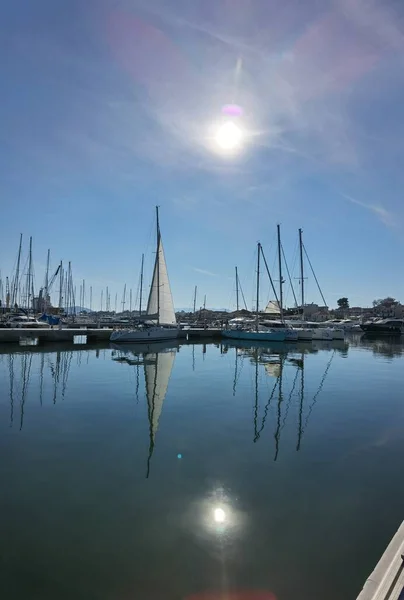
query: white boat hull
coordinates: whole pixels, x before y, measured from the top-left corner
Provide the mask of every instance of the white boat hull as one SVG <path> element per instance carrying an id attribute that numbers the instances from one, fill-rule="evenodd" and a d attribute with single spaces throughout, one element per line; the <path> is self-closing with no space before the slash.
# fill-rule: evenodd
<path id="1" fill-rule="evenodd" d="M 116 343 L 145 343 L 155 341 L 163 341 L 177 338 L 179 334 L 179 329 L 175 327 L 167 327 L 157 326 L 143 329 L 129 329 L 117 330 L 112 333 L 110 337 L 110 341 Z"/>
<path id="2" fill-rule="evenodd" d="M 233 329 L 235 330 L 229 329 L 222 332 L 223 337 L 232 339 L 245 340 L 260 342 L 274 342 L 276 341 L 281 342 L 285 341 L 285 334 L 282 330 L 276 331 L 248 331 Z"/>
<path id="3" fill-rule="evenodd" d="M 312 330 L 306 329 L 296 329 L 296 330 L 298 334 L 298 340 L 301 341 L 301 340 L 306 341 L 311 341 L 313 338 L 313 334 Z"/>

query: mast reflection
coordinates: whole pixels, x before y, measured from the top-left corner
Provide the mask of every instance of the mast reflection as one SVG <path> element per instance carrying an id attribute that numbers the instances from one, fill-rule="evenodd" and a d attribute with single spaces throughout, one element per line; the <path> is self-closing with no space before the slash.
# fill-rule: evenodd
<path id="1" fill-rule="evenodd" d="M 313 409 L 317 402 L 322 391 L 334 358 L 339 346 L 327 346 L 324 350 L 332 350 L 332 354 L 326 365 L 324 372 L 313 396 L 307 407 L 305 372 L 305 360 L 306 354 L 321 351 L 322 347 L 305 346 L 301 344 L 282 344 L 272 348 L 253 346 L 249 342 L 243 343 L 237 343 L 228 344 L 224 349 L 224 353 L 233 348 L 235 349 L 235 368 L 233 382 L 233 396 L 235 396 L 240 373 L 239 364 L 240 358 L 247 357 L 254 367 L 254 398 L 253 421 L 254 429 L 253 442 L 257 443 L 261 437 L 269 419 L 271 408 L 276 398 L 274 429 L 274 440 L 275 444 L 274 461 L 278 459 L 280 451 L 281 434 L 286 425 L 291 406 L 297 395 L 297 427 L 296 452 L 301 449 L 303 437 L 309 423 Z M 262 418 L 259 417 L 260 397 L 260 374 L 263 365 L 265 373 L 275 379 L 270 389 L 263 409 Z M 290 388 L 285 390 L 284 374 L 291 369 L 295 370 Z"/>

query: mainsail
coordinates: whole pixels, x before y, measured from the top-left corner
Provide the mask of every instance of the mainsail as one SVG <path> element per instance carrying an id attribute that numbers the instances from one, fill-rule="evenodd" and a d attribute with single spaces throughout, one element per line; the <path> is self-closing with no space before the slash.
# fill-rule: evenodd
<path id="1" fill-rule="evenodd" d="M 168 351 L 152 354 L 147 354 L 144 356 L 146 391 L 148 406 L 148 413 L 150 432 L 150 442 L 147 475 L 149 474 L 150 461 L 153 451 L 160 418 L 167 389 L 175 358 L 176 350 L 170 350 Z"/>
<path id="2" fill-rule="evenodd" d="M 164 325 L 176 325 L 176 320 L 172 295 L 170 286 L 162 241 L 158 233 L 158 243 L 156 257 L 147 308 L 147 315 L 153 316 L 157 315 L 159 323 Z"/>

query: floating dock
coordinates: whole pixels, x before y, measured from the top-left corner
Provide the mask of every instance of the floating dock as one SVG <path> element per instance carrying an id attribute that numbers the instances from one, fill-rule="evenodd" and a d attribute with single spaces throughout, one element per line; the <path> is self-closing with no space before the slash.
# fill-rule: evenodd
<path id="1" fill-rule="evenodd" d="M 105 342 L 109 341 L 113 328 L 73 328 L 69 327 L 60 329 L 56 328 L 8 328 L 0 329 L 0 343 L 18 343 L 22 340 L 30 339 L 37 340 L 36 344 L 60 342 L 73 342 L 79 338 L 86 337 L 87 343 L 98 342 Z M 216 328 L 185 329 L 180 330 L 178 339 L 209 339 L 221 337 L 221 329 Z"/>
<path id="2" fill-rule="evenodd" d="M 374 570 L 367 580 L 357 600 L 404 600 L 404 520 L 400 527 L 394 536 Z"/>

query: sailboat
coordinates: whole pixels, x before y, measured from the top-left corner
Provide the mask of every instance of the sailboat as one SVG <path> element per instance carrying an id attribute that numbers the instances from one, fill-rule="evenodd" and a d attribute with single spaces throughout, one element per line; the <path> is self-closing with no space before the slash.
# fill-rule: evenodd
<path id="1" fill-rule="evenodd" d="M 260 278 L 260 258 L 262 253 L 265 263 L 266 263 L 260 242 L 258 243 L 257 264 L 257 281 L 256 304 L 256 313 L 255 326 L 252 327 L 246 323 L 239 323 L 232 327 L 223 330 L 222 333 L 223 337 L 233 339 L 266 342 L 285 341 L 285 332 L 280 329 L 278 330 L 267 327 L 259 323 L 259 300 Z"/>
<path id="2" fill-rule="evenodd" d="M 179 330 L 176 320 L 172 295 L 167 270 L 159 223 L 159 214 L 158 207 L 156 207 L 157 242 L 155 263 L 154 265 L 152 282 L 149 295 L 146 314 L 143 316 L 139 310 L 139 322 L 138 327 L 116 330 L 111 334 L 110 341 L 117 343 L 125 342 L 126 343 L 160 341 L 174 339 L 178 337 Z"/>

